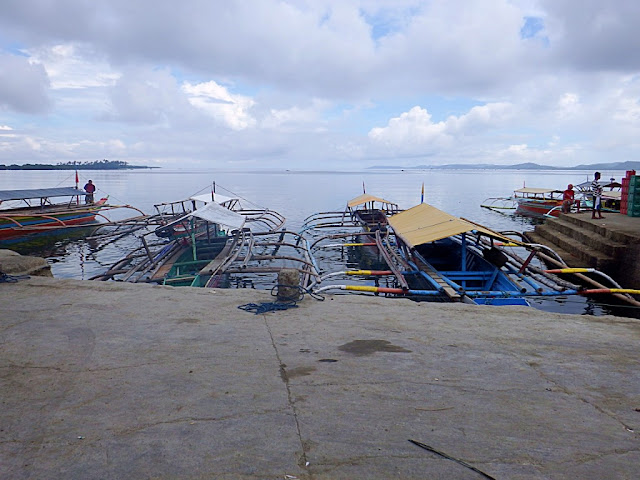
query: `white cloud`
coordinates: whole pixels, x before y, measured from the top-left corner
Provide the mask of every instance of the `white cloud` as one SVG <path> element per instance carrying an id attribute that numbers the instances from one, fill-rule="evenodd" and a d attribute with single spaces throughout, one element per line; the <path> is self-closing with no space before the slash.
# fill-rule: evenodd
<path id="1" fill-rule="evenodd" d="M 432 117 L 426 109 L 416 106 L 397 117 L 391 119 L 386 127 L 375 127 L 369 133 L 369 137 L 374 143 L 383 145 L 389 149 L 395 149 L 399 152 L 408 153 L 423 154 L 427 152 L 436 153 L 452 148 L 454 142 L 463 140 L 468 142 L 468 137 L 481 134 L 489 130 L 501 128 L 506 120 L 511 116 L 511 105 L 504 103 L 497 103 L 474 107 L 466 114 L 459 116 L 451 116 L 441 122 L 433 122 Z"/>
<path id="2" fill-rule="evenodd" d="M 310 105 L 305 107 L 297 105 L 289 108 L 279 109 L 275 108 L 271 109 L 266 117 L 261 123 L 261 127 L 269 129 L 276 129 L 305 130 L 326 131 L 326 123 L 322 118 L 323 112 L 327 110 L 330 106 L 329 102 L 319 99 L 312 99 Z"/>
<path id="3" fill-rule="evenodd" d="M 527 151 L 528 147 L 526 144 L 521 144 L 519 145 L 511 145 L 507 148 L 507 152 L 510 154 L 521 154 Z"/>
<path id="4" fill-rule="evenodd" d="M 561 117 L 566 117 L 578 114 L 580 109 L 580 99 L 578 94 L 572 93 L 566 93 L 561 96 L 558 102 L 558 115 Z"/>
<path id="5" fill-rule="evenodd" d="M 90 46 L 71 43 L 64 43 L 51 46 L 42 46 L 27 50 L 31 62 L 43 65 L 51 82 L 51 89 L 82 89 L 92 87 L 112 86 L 120 76 L 106 61 L 100 59 L 100 55 Z"/>
<path id="6" fill-rule="evenodd" d="M 182 85 L 182 89 L 188 96 L 188 101 L 195 107 L 201 110 L 219 122 L 235 130 L 239 130 L 251 127 L 257 122 L 251 116 L 249 112 L 255 102 L 247 96 L 231 94 L 226 88 L 218 84 L 214 81 L 207 82 L 193 85 L 187 82 Z"/>
<path id="7" fill-rule="evenodd" d="M 391 147 L 406 151 L 417 146 L 432 146 L 438 144 L 449 144 L 452 138 L 446 134 L 446 127 L 444 122 L 432 123 L 431 116 L 426 109 L 416 106 L 409 111 L 401 114 L 400 116 L 390 119 L 387 127 L 377 127 L 372 129 L 369 133 L 370 139 L 387 147 Z"/>
<path id="8" fill-rule="evenodd" d="M 290 165 L 313 168 L 315 162 L 342 167 L 378 164 L 387 158 L 405 162 L 455 163 L 531 159 L 548 164 L 639 158 L 640 148 L 640 47 L 640 3 L 634 1 L 469 0 L 464 6 L 445 0 L 361 0 L 349 3 L 332 0 L 264 0 L 259 2 L 188 0 L 182 9 L 168 2 L 116 0 L 88 4 L 79 0 L 48 2 L 27 0 L 0 3 L 0 53 L 0 109 L 2 125 L 11 125 L 13 137 L 3 136 L 3 157 L 21 159 L 106 158 L 105 150 L 126 160 L 169 162 L 177 158 L 202 164 L 212 158 L 265 165 Z M 533 29 L 523 34 L 528 21 Z"/>

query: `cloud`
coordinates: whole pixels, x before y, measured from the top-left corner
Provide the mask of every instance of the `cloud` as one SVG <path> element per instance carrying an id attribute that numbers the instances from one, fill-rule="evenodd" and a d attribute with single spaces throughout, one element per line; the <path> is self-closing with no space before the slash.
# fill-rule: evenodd
<path id="1" fill-rule="evenodd" d="M 598 0 L 586 0 L 578 2 L 550 0 L 541 0 L 540 5 L 545 13 L 545 29 L 552 47 L 551 53 L 555 66 L 569 67 L 573 66 L 581 70 L 592 71 L 607 71 L 630 72 L 637 71 L 640 67 L 640 37 L 637 32 L 640 15 L 640 3 L 634 0 L 616 0 L 608 2 L 602 2 Z"/>
<path id="2" fill-rule="evenodd" d="M 416 106 L 409 111 L 401 114 L 400 116 L 390 119 L 387 127 L 377 127 L 372 129 L 369 133 L 369 137 L 372 141 L 382 144 L 387 147 L 392 147 L 401 150 L 413 149 L 417 146 L 433 148 L 438 145 L 449 144 L 452 139 L 450 135 L 447 135 L 444 122 L 432 123 L 431 116 L 426 109 Z"/>
<path id="3" fill-rule="evenodd" d="M 512 106 L 505 103 L 495 103 L 471 108 L 469 112 L 460 116 L 451 116 L 441 122 L 433 122 L 431 116 L 426 109 L 416 106 L 397 117 L 391 119 L 386 127 L 374 127 L 369 133 L 369 137 L 373 143 L 384 145 L 386 149 L 393 149 L 403 153 L 432 154 L 452 147 L 455 141 L 468 141 L 468 137 L 481 134 L 489 130 L 502 128 L 511 115 Z"/>
<path id="4" fill-rule="evenodd" d="M 302 106 L 296 105 L 292 107 L 280 109 L 276 108 L 272 108 L 262 122 L 261 127 L 269 129 L 307 130 L 322 131 L 326 129 L 326 123 L 322 117 L 323 113 L 331 106 L 328 102 L 320 99 L 312 99 L 309 106 Z"/>
<path id="5" fill-rule="evenodd" d="M 114 86 L 109 89 L 109 99 L 110 109 L 99 118 L 106 120 L 136 124 L 157 125 L 168 126 L 183 116 L 188 116 L 191 109 L 192 109 L 175 78 L 166 69 L 152 70 L 144 68 L 132 68 L 124 71 Z"/>
<path id="6" fill-rule="evenodd" d="M 637 158 L 640 153 L 640 36 L 640 5 L 637 1 L 553 0 L 468 0 L 463 8 L 447 0 L 360 0 L 352 2 L 329 0 L 263 0 L 259 2 L 186 0 L 181 8 L 153 0 L 94 2 L 26 0 L 0 3 L 0 112 L 13 137 L 3 137 L 4 156 L 18 158 L 105 158 L 107 151 L 129 160 L 169 163 L 183 158 L 203 166 L 213 158 L 226 164 L 310 167 L 316 165 L 357 168 L 387 159 L 400 162 L 454 163 L 532 159 L 551 164 Z"/>
<path id="7" fill-rule="evenodd" d="M 188 96 L 189 103 L 213 118 L 220 123 L 225 125 L 235 130 L 239 130 L 253 126 L 257 122 L 251 117 L 250 110 L 254 104 L 254 100 L 246 96 L 232 94 L 224 87 L 218 84 L 214 81 L 211 81 L 193 85 L 187 82 L 180 87 Z"/>
<path id="8" fill-rule="evenodd" d="M 48 92 L 50 85 L 46 72 L 42 65 L 30 62 L 28 58 L 21 56 L 0 54 L 0 108 L 11 110 L 16 112 L 30 114 L 45 113 L 52 107 Z"/>
<path id="9" fill-rule="evenodd" d="M 68 43 L 62 44 L 40 46 L 26 51 L 30 57 L 32 62 L 36 62 L 44 66 L 50 81 L 52 89 L 80 89 L 113 85 L 120 75 L 112 70 L 109 64 L 100 58 L 100 54 L 89 45 Z"/>

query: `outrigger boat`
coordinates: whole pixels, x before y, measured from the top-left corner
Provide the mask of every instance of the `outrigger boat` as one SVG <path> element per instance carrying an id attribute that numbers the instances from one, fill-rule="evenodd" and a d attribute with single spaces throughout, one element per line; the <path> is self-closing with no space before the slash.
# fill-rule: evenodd
<path id="1" fill-rule="evenodd" d="M 387 221 L 388 217 L 398 213 L 400 210 L 397 204 L 379 197 L 364 193 L 348 201 L 344 210 L 320 212 L 309 216 L 303 222 L 301 232 L 316 229 L 321 229 L 325 230 L 334 229 L 356 228 L 368 232 L 378 230 L 386 231 Z"/>
<path id="2" fill-rule="evenodd" d="M 159 220 L 161 227 L 157 228 L 154 233 L 159 237 L 174 238 L 189 235 L 190 228 L 184 224 L 183 220 L 190 218 L 189 214 L 210 203 L 218 204 L 223 209 L 216 209 L 221 215 L 225 211 L 231 211 L 243 216 L 245 220 L 251 227 L 252 231 L 273 231 L 278 230 L 284 226 L 286 220 L 282 215 L 275 211 L 263 208 L 245 208 L 238 197 L 232 197 L 213 192 L 205 194 L 193 195 L 187 199 L 153 205 L 157 212 L 156 216 Z M 207 221 L 198 224 L 201 229 Z"/>
<path id="3" fill-rule="evenodd" d="M 541 217 L 549 214 L 556 217 L 559 216 L 560 211 L 558 207 L 562 207 L 562 198 L 563 192 L 555 189 L 523 187 L 514 191 L 514 197 L 517 203 L 516 214 L 528 216 Z"/>
<path id="4" fill-rule="evenodd" d="M 512 210 L 517 215 L 533 217 L 541 217 L 548 215 L 557 217 L 561 211 L 563 192 L 555 189 L 523 187 L 515 190 L 512 196 L 503 198 L 495 197 L 486 199 L 481 205 L 481 207 L 496 211 Z"/>
<path id="5" fill-rule="evenodd" d="M 531 264 L 537 252 L 533 249 L 526 260 L 505 249 L 504 245 L 527 247 L 525 243 L 514 240 L 506 234 L 497 232 L 465 219 L 455 217 L 425 203 L 396 214 L 388 219 L 388 234 L 383 238 L 377 231 L 376 242 L 386 263 L 386 269 L 370 270 L 346 270 L 323 274 L 317 283 L 313 284 L 314 293 L 320 293 L 335 289 L 379 295 L 401 296 L 430 301 L 446 301 L 498 305 L 529 305 L 527 298 L 531 296 L 549 296 L 567 294 L 576 286 L 562 281 Z M 339 276 L 362 279 L 366 285 L 352 283 L 323 285 L 325 280 Z"/>
<path id="6" fill-rule="evenodd" d="M 287 268 L 297 269 L 306 283 L 310 276 L 317 275 L 313 260 L 308 252 L 306 240 L 294 233 L 281 230 L 286 220 L 280 214 L 268 209 L 242 209 L 237 198 L 207 195 L 191 197 L 187 200 L 157 205 L 159 211 L 165 210 L 161 227 L 140 237 L 142 246 L 114 264 L 109 270 L 93 279 L 156 283 L 173 286 L 213 287 L 228 286 L 231 275 L 236 274 L 243 278 L 249 275 L 266 276 Z M 152 243 L 151 234 L 161 238 L 160 243 Z M 193 211 L 188 211 L 189 206 L 196 206 Z M 197 202 L 203 202 L 204 206 L 197 206 Z M 246 280 L 250 286 L 254 280 Z M 296 237 L 292 240 L 287 239 L 292 235 Z"/>
<path id="7" fill-rule="evenodd" d="M 385 232 L 387 228 L 389 217 L 399 212 L 399 208 L 397 204 L 379 197 L 365 193 L 347 202 L 347 207 L 343 215 L 347 214 L 362 228 L 364 232 L 372 232 L 378 230 Z"/>
<path id="8" fill-rule="evenodd" d="M 449 300 L 480 304 L 505 305 L 528 305 L 527 300 L 521 295 L 532 288 L 524 286 L 522 277 L 517 277 L 516 272 L 507 268 L 508 257 L 494 246 L 487 246 L 480 243 L 480 237 L 509 243 L 513 240 L 501 234 L 463 219 L 455 217 L 432 206 L 424 203 L 416 206 L 391 218 L 390 223 L 396 236 L 400 250 L 413 271 L 405 274 L 411 291 L 419 295 L 431 295 L 444 294 Z"/>
<path id="9" fill-rule="evenodd" d="M 340 249 L 342 258 L 347 257 L 347 263 L 365 269 L 375 269 L 386 264 L 381 254 L 385 251 L 381 246 L 383 241 L 388 240 L 388 218 L 401 211 L 396 203 L 384 199 L 373 195 L 364 193 L 348 201 L 344 210 L 329 211 L 321 212 L 311 215 L 304 220 L 300 233 L 310 237 L 310 249 L 313 254 L 326 269 L 325 260 L 332 258 L 331 249 Z"/>
<path id="10" fill-rule="evenodd" d="M 0 244 L 9 245 L 31 241 L 36 237 L 55 235 L 67 232 L 80 227 L 99 226 L 96 217 L 104 217 L 103 213 L 108 210 L 122 207 L 107 204 L 107 198 L 102 198 L 94 203 L 83 203 L 86 192 L 72 187 L 59 187 L 55 188 L 0 191 Z"/>

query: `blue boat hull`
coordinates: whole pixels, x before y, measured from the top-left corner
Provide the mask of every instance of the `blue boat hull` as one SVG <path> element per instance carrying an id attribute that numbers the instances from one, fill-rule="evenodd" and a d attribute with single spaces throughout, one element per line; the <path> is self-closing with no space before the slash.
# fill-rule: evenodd
<path id="1" fill-rule="evenodd" d="M 433 287 L 438 287 L 429 271 L 434 271 L 455 291 L 466 301 L 486 305 L 516 305 L 529 306 L 528 301 L 522 295 L 524 290 L 514 283 L 502 269 L 501 263 L 507 260 L 494 251 L 486 255 L 491 261 L 478 254 L 474 249 L 468 248 L 464 244 L 453 238 L 447 238 L 419 246 L 412 252 L 418 262 L 413 264 L 423 281 L 422 288 L 425 282 Z M 423 264 L 422 268 L 418 268 L 417 264 Z M 425 265 L 431 268 L 424 269 Z"/>

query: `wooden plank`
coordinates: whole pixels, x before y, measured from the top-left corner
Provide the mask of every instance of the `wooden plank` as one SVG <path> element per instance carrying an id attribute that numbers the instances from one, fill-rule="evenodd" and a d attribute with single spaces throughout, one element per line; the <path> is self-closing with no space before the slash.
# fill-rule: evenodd
<path id="1" fill-rule="evenodd" d="M 414 260 L 420 269 L 429 275 L 443 290 L 446 295 L 452 300 L 456 301 L 460 301 L 461 297 L 458 292 L 451 287 L 437 271 L 431 265 L 424 263 L 420 261 L 414 256 Z"/>
<path id="2" fill-rule="evenodd" d="M 227 240 L 224 247 L 216 257 L 212 260 L 204 267 L 199 271 L 199 275 L 210 275 L 217 271 L 217 270 L 227 258 L 233 247 L 237 241 L 235 237 Z"/>
<path id="3" fill-rule="evenodd" d="M 164 279 L 171 269 L 173 265 L 180 257 L 184 252 L 185 250 L 184 247 L 178 249 L 175 253 L 171 255 L 169 259 L 154 273 L 150 279 L 153 282 L 158 281 Z"/>

